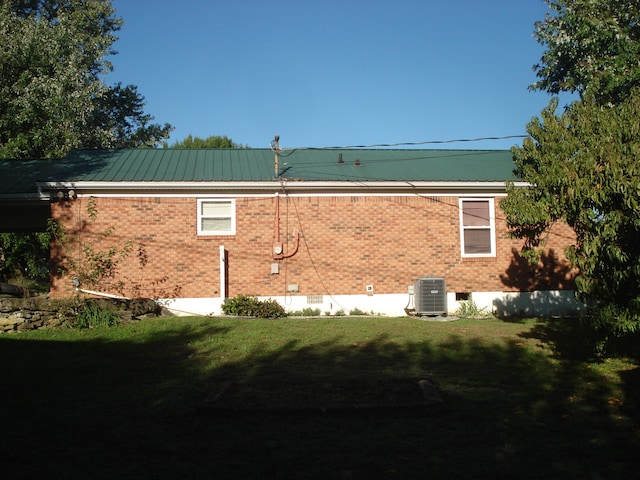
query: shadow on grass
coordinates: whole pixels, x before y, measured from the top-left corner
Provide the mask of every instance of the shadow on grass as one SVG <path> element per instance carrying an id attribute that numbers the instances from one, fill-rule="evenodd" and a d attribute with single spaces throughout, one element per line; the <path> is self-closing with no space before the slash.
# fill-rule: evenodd
<path id="1" fill-rule="evenodd" d="M 597 341 L 592 331 L 581 322 L 579 318 L 568 318 L 547 320 L 539 323 L 528 332 L 519 335 L 524 338 L 536 339 L 552 350 L 555 358 L 564 364 L 583 371 L 589 368 L 589 363 L 602 362 L 603 358 L 596 354 L 594 347 Z M 619 377 L 621 384 L 617 394 L 620 398 L 612 395 L 609 399 L 609 404 L 619 404 L 618 418 L 624 418 L 637 434 L 640 430 L 640 367 L 626 368 L 616 372 Z M 640 333 L 629 334 L 622 338 L 609 342 L 609 359 L 615 362 L 616 357 L 630 359 L 636 366 L 640 361 L 640 351 L 637 347 L 640 343 Z M 606 379 L 600 379 L 601 383 L 606 384 Z"/>
<path id="2" fill-rule="evenodd" d="M 195 330 L 187 326 L 140 339 L 56 341 L 0 338 L 0 360 L 5 369 L 0 407 L 2 411 L 3 471 L 7 478 L 190 478 L 364 478 L 635 478 L 638 468 L 637 403 L 631 411 L 610 382 L 591 371 L 584 362 L 556 361 L 517 340 L 491 344 L 456 335 L 436 344 L 427 340 L 401 345 L 384 336 L 344 346 L 339 337 L 307 347 L 293 340 L 274 351 L 258 346 L 236 362 L 215 367 L 195 345 L 204 337 L 225 336 L 230 329 L 211 327 Z M 213 414 L 201 405 L 205 397 L 229 379 L 240 386 L 233 401 L 253 401 L 263 405 L 311 398 L 321 402 L 338 391 L 345 398 L 358 399 L 365 395 L 378 395 L 390 385 L 412 385 L 425 376 L 437 381 L 445 406 L 421 410 L 357 411 L 345 415 L 244 413 L 240 410 Z"/>

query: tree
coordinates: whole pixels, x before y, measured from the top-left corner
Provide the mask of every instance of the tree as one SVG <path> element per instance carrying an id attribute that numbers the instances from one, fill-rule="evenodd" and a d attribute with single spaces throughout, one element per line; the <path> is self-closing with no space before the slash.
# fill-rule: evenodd
<path id="1" fill-rule="evenodd" d="M 552 102 L 542 113 L 542 120 L 535 119 L 528 126 L 529 139 L 513 151 L 519 175 L 534 186 L 528 189 L 509 187 L 508 196 L 501 204 L 512 232 L 517 237 L 525 239 L 525 247 L 530 253 L 541 245 L 555 222 L 565 221 L 575 230 L 576 243 L 566 251 L 569 260 L 580 270 L 575 284 L 581 297 L 595 307 L 592 320 L 616 335 L 640 329 L 640 207 L 640 119 L 637 109 L 640 93 L 636 88 L 625 101 L 613 107 L 602 106 L 592 99 L 584 99 L 573 104 L 559 116 L 555 113 L 557 101 Z"/>
<path id="2" fill-rule="evenodd" d="M 29 234 L 0 234 L 0 280 L 5 281 L 11 278 L 22 276 L 38 282 L 48 281 L 49 277 L 49 257 L 50 235 L 45 232 L 38 232 Z"/>
<path id="3" fill-rule="evenodd" d="M 73 148 L 156 147 L 169 137 L 172 126 L 152 123 L 153 117 L 143 112 L 144 100 L 134 85 L 107 86 L 102 79 L 113 69 L 106 57 L 116 53 L 111 49 L 123 22 L 115 13 L 110 0 L 0 0 L 0 158 L 23 159 L 64 157 Z M 49 236 L 44 233 L 0 234 L 0 273 L 6 276 L 24 275 L 35 280 L 46 274 Z"/>
<path id="4" fill-rule="evenodd" d="M 215 149 L 224 148 L 243 148 L 241 145 L 234 143 L 231 139 L 226 136 L 210 136 L 205 139 L 196 136 L 188 135 L 184 140 L 174 143 L 170 148 L 179 149 L 190 149 L 211 148 Z"/>
<path id="5" fill-rule="evenodd" d="M 106 57 L 114 52 L 111 45 L 117 40 L 116 33 L 121 27 L 123 21 L 116 16 L 110 0 L 0 0 L 0 134 L 0 157 L 20 159 L 29 158 L 57 158 L 65 155 L 73 148 L 110 148 L 155 146 L 168 137 L 172 127 L 167 124 L 163 126 L 151 123 L 153 117 L 143 113 L 144 99 L 134 86 L 106 86 L 102 79 L 113 69 Z"/>
<path id="6" fill-rule="evenodd" d="M 512 150 L 519 177 L 532 185 L 527 190 L 508 185 L 508 196 L 501 203 L 513 236 L 524 239 L 524 254 L 533 260 L 555 222 L 564 221 L 574 229 L 577 242 L 565 253 L 579 272 L 576 281 L 578 293 L 591 307 L 586 319 L 602 339 L 621 336 L 640 329 L 640 181 L 640 113 L 637 106 L 640 101 L 640 7 L 637 1 L 603 0 L 548 0 L 548 4 L 557 13 L 536 24 L 535 37 L 547 47 L 540 64 L 533 66 L 541 80 L 531 87 L 554 94 L 564 91 L 579 93 L 579 98 L 557 115 L 558 99 L 554 97 L 538 118 L 534 118 L 526 127 L 530 137 Z"/>
<path id="7" fill-rule="evenodd" d="M 640 2 L 636 0 L 545 0 L 554 13 L 548 13 L 544 20 L 535 24 L 534 37 L 546 48 L 539 63 L 533 67 L 540 80 L 532 85 L 530 89 L 547 91 L 552 94 L 563 92 L 578 92 L 581 96 L 589 89 L 599 103 L 617 103 L 625 98 L 633 87 L 640 85 Z"/>

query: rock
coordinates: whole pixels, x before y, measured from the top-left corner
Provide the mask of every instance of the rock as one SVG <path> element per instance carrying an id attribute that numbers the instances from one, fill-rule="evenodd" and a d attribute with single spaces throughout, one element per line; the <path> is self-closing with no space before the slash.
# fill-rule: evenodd
<path id="1" fill-rule="evenodd" d="M 443 403 L 442 397 L 435 383 L 429 379 L 421 379 L 418 383 L 423 395 L 424 399 L 427 404 L 439 404 Z"/>
<path id="2" fill-rule="evenodd" d="M 0 318 L 0 328 L 7 326 L 15 326 L 18 322 L 19 324 L 19 320 L 15 318 L 8 318 L 4 317 L 6 318 Z"/>

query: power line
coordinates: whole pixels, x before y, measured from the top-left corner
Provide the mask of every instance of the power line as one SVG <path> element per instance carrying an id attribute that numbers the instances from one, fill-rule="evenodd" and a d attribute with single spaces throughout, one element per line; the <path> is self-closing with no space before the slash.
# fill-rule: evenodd
<path id="1" fill-rule="evenodd" d="M 496 140 L 503 140 L 517 138 L 526 138 L 530 135 L 509 135 L 505 136 L 484 137 L 460 139 L 438 140 L 434 140 L 414 142 L 384 143 L 365 145 L 333 146 L 282 148 L 276 146 L 275 142 L 271 142 L 270 146 L 272 150 L 280 152 L 289 152 L 287 156 L 298 150 L 316 150 L 355 149 L 378 148 L 413 146 L 456 143 L 485 141 Z"/>
<path id="2" fill-rule="evenodd" d="M 394 163 L 413 161 L 426 161 L 457 157 L 467 157 L 472 156 L 477 158 L 480 155 L 490 155 L 495 152 L 491 150 L 438 150 L 437 158 L 432 155 L 433 150 L 421 149 L 419 150 L 406 150 L 407 154 L 400 156 L 395 155 L 391 158 L 384 156 L 379 158 L 373 159 L 360 155 L 361 160 L 368 165 Z M 296 174 L 307 173 L 313 173 L 317 174 L 322 173 L 317 171 L 309 170 L 318 167 L 329 167 L 335 165 L 335 162 L 328 163 L 326 159 L 317 161 L 306 161 L 302 164 L 296 164 Z M 280 154 L 280 157 L 286 158 L 296 152 L 293 150 L 284 155 Z M 338 178 L 345 176 L 350 178 L 355 176 L 351 174 L 347 175 L 335 175 Z M 287 167 L 289 163 L 283 163 L 282 166 Z M 284 169 L 280 173 L 281 176 L 285 173 Z M 416 151 L 422 152 L 418 155 Z M 382 178 L 378 180 L 386 180 Z"/>

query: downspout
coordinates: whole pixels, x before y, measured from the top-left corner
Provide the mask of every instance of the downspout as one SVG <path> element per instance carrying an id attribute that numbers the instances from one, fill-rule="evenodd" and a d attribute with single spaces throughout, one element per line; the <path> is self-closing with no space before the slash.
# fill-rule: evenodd
<path id="1" fill-rule="evenodd" d="M 223 302 L 227 297 L 227 279 L 226 256 L 226 252 L 224 246 L 220 245 L 219 249 L 220 255 L 220 297 Z"/>

